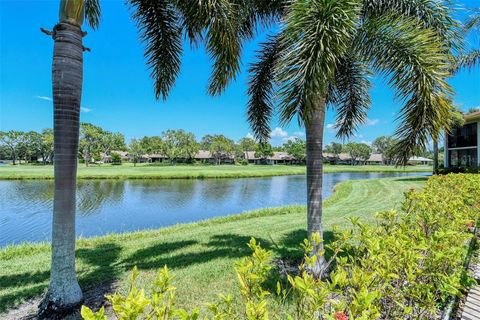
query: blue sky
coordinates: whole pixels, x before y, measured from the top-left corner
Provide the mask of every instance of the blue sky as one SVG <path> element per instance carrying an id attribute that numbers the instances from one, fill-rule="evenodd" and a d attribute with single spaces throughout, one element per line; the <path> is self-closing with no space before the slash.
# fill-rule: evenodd
<path id="1" fill-rule="evenodd" d="M 245 116 L 247 74 L 245 70 L 253 56 L 257 40 L 246 45 L 243 60 L 243 71 L 222 96 L 213 98 L 206 94 L 207 80 L 209 76 L 211 61 L 202 48 L 193 50 L 185 44 L 181 75 L 166 102 L 154 100 L 153 87 L 143 55 L 143 45 L 139 41 L 135 25 L 123 0 L 102 0 L 102 20 L 99 30 L 93 31 L 86 27 L 88 34 L 84 39 L 84 45 L 93 51 L 84 54 L 84 78 L 81 120 L 99 125 L 108 130 L 122 132 L 129 139 L 146 135 L 159 135 L 164 130 L 182 128 L 195 133 L 198 139 L 207 134 L 221 133 L 236 140 L 247 135 L 250 131 Z M 52 127 L 53 119 L 51 96 L 51 67 L 53 40 L 39 31 L 40 26 L 51 30 L 58 18 L 58 1 L 44 1 L 0 0 L 0 130 L 40 130 L 47 127 Z M 367 124 L 359 128 L 358 135 L 351 140 L 368 142 L 381 135 L 392 134 L 396 126 L 394 119 L 401 105 L 394 101 L 392 92 L 381 79 L 375 79 L 372 94 L 373 101 Z M 480 71 L 462 72 L 450 81 L 456 92 L 455 101 L 463 109 L 480 106 Z M 295 135 L 302 136 L 302 130 L 295 121 L 287 127 L 277 128 L 279 123 L 273 123 L 273 143 L 278 144 Z M 330 109 L 327 115 L 326 143 L 336 140 L 330 127 L 334 120 L 334 112 Z M 467 0 L 460 2 L 468 7 L 473 7 L 477 0 Z"/>

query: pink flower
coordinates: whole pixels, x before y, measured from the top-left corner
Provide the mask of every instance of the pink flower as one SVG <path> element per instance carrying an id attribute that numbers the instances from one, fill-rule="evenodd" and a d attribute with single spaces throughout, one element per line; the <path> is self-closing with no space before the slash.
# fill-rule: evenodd
<path id="1" fill-rule="evenodd" d="M 348 317 L 344 312 L 340 311 L 339 311 L 334 314 L 334 316 L 335 320 L 348 320 Z"/>

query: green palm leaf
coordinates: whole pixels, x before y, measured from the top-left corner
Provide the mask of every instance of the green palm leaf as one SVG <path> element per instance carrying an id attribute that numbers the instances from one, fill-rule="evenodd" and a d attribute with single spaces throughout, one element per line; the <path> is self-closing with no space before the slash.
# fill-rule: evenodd
<path id="1" fill-rule="evenodd" d="M 279 36 L 271 36 L 267 42 L 261 44 L 261 48 L 258 52 L 257 57 L 257 61 L 252 64 L 249 70 L 250 76 L 248 89 L 249 101 L 247 107 L 247 116 L 255 137 L 261 141 L 267 141 L 270 137 L 270 121 L 273 115 L 274 108 L 273 95 L 275 84 L 275 68 L 278 61 L 280 50 L 281 52 Z"/>
<path id="2" fill-rule="evenodd" d="M 308 121 L 308 116 L 306 100 L 309 95 L 326 94 L 329 83 L 334 79 L 336 66 L 345 55 L 353 38 L 360 11 L 360 1 L 300 0 L 293 2 L 285 19 L 286 23 L 282 45 L 285 49 L 279 61 L 278 76 L 281 85 L 279 90 L 281 119 L 283 123 L 288 123 L 296 114 L 304 121 Z"/>
<path id="3" fill-rule="evenodd" d="M 93 29 L 97 29 L 99 26 L 100 22 L 101 10 L 99 0 L 84 0 L 84 14 L 89 26 Z"/>
<path id="4" fill-rule="evenodd" d="M 182 52 L 182 32 L 180 22 L 175 8 L 170 2 L 161 0 L 157 1 L 129 0 L 130 5 L 135 9 L 133 17 L 137 22 L 142 41 L 146 44 L 145 55 L 147 59 L 147 63 L 151 70 L 151 76 L 155 82 L 154 89 L 156 97 L 166 99 L 170 90 L 174 84 L 179 72 L 181 63 L 180 59 Z"/>
<path id="5" fill-rule="evenodd" d="M 367 116 L 367 112 L 371 103 L 369 91 L 371 84 L 369 78 L 371 73 L 366 63 L 352 53 L 341 60 L 337 67 L 337 71 L 335 81 L 332 85 L 329 93 L 332 97 L 329 99 L 336 105 L 337 113 L 335 127 L 337 130 L 337 137 L 341 138 L 352 136 L 360 124 L 365 123 Z"/>
<path id="6" fill-rule="evenodd" d="M 451 109 L 451 105 L 446 98 L 451 94 L 451 89 L 445 80 L 449 74 L 449 66 L 447 58 L 444 52 L 448 51 L 441 44 L 436 34 L 432 30 L 418 28 L 414 21 L 384 17 L 380 19 L 372 19 L 365 23 L 359 35 L 357 49 L 372 61 L 373 66 L 378 73 L 389 76 L 389 84 L 396 89 L 396 96 L 404 102 L 399 119 L 401 123 L 396 132 L 399 141 L 397 146 L 398 163 L 404 163 L 421 148 L 425 147 L 430 136 L 436 136 L 444 128 L 449 128 L 448 115 Z"/>

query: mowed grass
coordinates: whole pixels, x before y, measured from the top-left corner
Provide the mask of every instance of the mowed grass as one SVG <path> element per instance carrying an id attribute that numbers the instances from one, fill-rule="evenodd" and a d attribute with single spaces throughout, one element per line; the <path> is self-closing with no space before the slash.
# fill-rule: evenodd
<path id="1" fill-rule="evenodd" d="M 107 164 L 101 165 L 92 165 L 88 167 L 80 163 L 78 167 L 78 179 L 185 179 L 208 178 L 225 178 L 258 177 L 305 174 L 305 166 L 289 165 L 249 165 L 245 166 L 237 165 L 181 165 L 175 166 L 139 164 L 135 168 L 131 163 L 127 163 L 117 166 Z M 53 179 L 53 166 L 49 165 L 45 166 L 39 165 L 4 165 L 0 167 L 0 179 Z M 413 166 L 403 167 L 372 165 L 361 166 L 339 165 L 325 165 L 325 172 L 432 172 L 431 166 Z"/>
<path id="2" fill-rule="evenodd" d="M 141 282 L 148 285 L 153 279 L 158 269 L 167 265 L 175 276 L 174 284 L 178 289 L 179 304 L 189 309 L 213 300 L 218 293 L 232 293 L 237 285 L 234 270 L 235 261 L 250 254 L 246 244 L 252 236 L 257 238 L 262 245 L 272 250 L 277 257 L 299 259 L 302 255 L 299 244 L 306 236 L 306 206 L 289 206 L 284 207 L 257 210 L 237 215 L 154 230 L 105 236 L 78 240 L 77 247 L 77 268 L 80 282 L 83 288 L 90 288 L 113 284 L 121 290 L 126 287 L 127 276 L 135 265 L 139 268 Z M 349 216 L 360 217 L 363 221 L 372 222 L 375 212 L 399 207 L 405 190 L 422 186 L 426 178 L 389 178 L 385 179 L 347 181 L 337 185 L 335 193 L 324 202 L 324 213 L 325 237 L 327 241 L 332 236 L 332 225 L 343 227 L 349 225 L 345 218 Z M 49 276 L 50 248 L 48 243 L 41 244 L 26 244 L 0 249 L 0 313 L 30 298 L 38 297 L 46 290 Z"/>

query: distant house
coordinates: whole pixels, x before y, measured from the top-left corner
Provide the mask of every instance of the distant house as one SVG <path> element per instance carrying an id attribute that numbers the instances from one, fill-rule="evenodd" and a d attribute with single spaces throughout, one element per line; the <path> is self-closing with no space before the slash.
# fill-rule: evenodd
<path id="1" fill-rule="evenodd" d="M 204 163 L 209 163 L 213 164 L 217 163 L 215 158 L 210 151 L 206 150 L 200 150 L 195 154 L 194 158 L 196 161 Z M 235 159 L 233 156 L 224 154 L 220 158 L 220 163 L 223 164 L 231 164 L 235 163 Z"/>
<path id="2" fill-rule="evenodd" d="M 333 154 L 329 153 L 324 153 L 324 161 L 334 164 L 352 164 L 352 160 L 349 153 L 340 153 L 337 157 Z M 378 153 L 372 153 L 369 158 L 365 161 L 363 160 L 357 159 L 354 164 L 381 165 L 383 162 L 382 158 L 382 154 Z M 412 165 L 421 164 L 430 164 L 434 161 L 431 159 L 420 157 L 411 157 L 408 162 L 408 163 Z"/>
<path id="3" fill-rule="evenodd" d="M 480 111 L 479 111 L 464 115 L 465 123 L 462 127 L 452 129 L 451 134 L 447 134 L 445 138 L 445 152 L 444 157 L 445 167 L 452 168 L 480 167 Z"/>
<path id="4" fill-rule="evenodd" d="M 255 151 L 247 151 L 245 154 L 245 158 L 248 159 L 249 164 L 266 164 L 270 165 L 285 164 L 292 164 L 296 162 L 296 159 L 292 156 L 286 152 L 273 152 L 273 155 L 265 158 L 262 158 L 255 156 Z"/>
<path id="5" fill-rule="evenodd" d="M 413 157 L 412 157 L 408 160 L 408 164 L 413 165 L 417 165 L 419 164 L 424 165 L 428 165 L 433 163 L 433 160 L 428 158 L 415 156 Z"/>
<path id="6" fill-rule="evenodd" d="M 329 153 L 324 153 L 323 155 L 325 161 L 330 163 L 333 164 L 352 164 L 352 159 L 349 153 L 341 153 L 336 156 L 336 155 Z M 371 165 L 378 164 L 378 165 L 382 164 L 382 156 L 383 155 L 379 154 L 372 153 L 369 158 L 365 161 L 360 159 L 355 160 L 355 164 L 369 164 Z"/>
<path id="7" fill-rule="evenodd" d="M 101 160 L 100 162 L 107 163 L 111 163 L 112 161 L 112 159 L 111 154 L 114 153 L 119 154 L 121 158 L 122 161 L 129 161 L 129 155 L 127 151 L 122 151 L 112 150 L 108 155 L 104 153 L 102 153 L 100 154 Z"/>
<path id="8" fill-rule="evenodd" d="M 147 154 L 142 157 L 142 158 L 148 160 L 143 162 L 162 162 L 166 160 L 168 158 L 164 155 L 160 154 Z"/>

